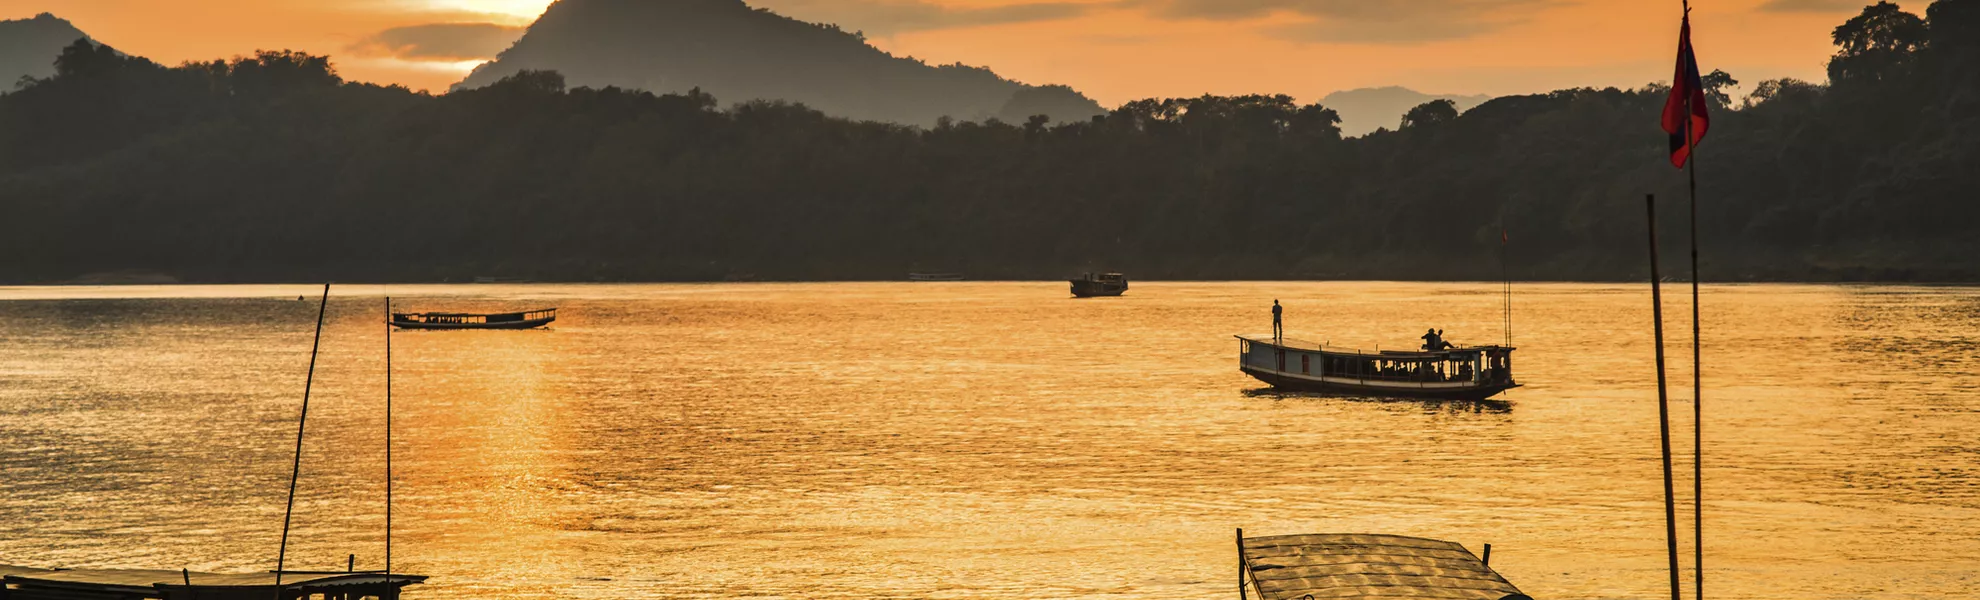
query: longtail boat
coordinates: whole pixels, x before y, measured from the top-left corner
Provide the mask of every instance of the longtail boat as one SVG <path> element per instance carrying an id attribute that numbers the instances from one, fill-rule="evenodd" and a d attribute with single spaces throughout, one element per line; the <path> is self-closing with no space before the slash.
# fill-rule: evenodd
<path id="1" fill-rule="evenodd" d="M 557 308 L 549 308 L 538 310 L 509 313 L 481 314 L 467 313 L 392 313 L 389 322 L 394 326 L 406 329 L 528 329 L 546 326 L 557 319 Z"/>
<path id="2" fill-rule="evenodd" d="M 1071 292 L 1074 296 L 1084 298 L 1088 297 L 1119 296 L 1125 293 L 1128 288 L 1128 281 L 1126 275 L 1119 273 L 1087 273 L 1070 280 Z"/>
<path id="3" fill-rule="evenodd" d="M 1392 396 L 1464 400 L 1484 400 L 1520 385 L 1512 377 L 1510 356 L 1515 348 L 1507 346 L 1457 347 L 1434 351 L 1391 351 L 1365 352 L 1355 349 L 1336 348 L 1305 341 L 1267 335 L 1240 335 L 1240 371 L 1274 387 L 1289 390 L 1350 395 Z"/>
<path id="4" fill-rule="evenodd" d="M 1460 544 L 1417 537 L 1371 534 L 1325 534 L 1273 536 L 1245 538 L 1241 529 L 1238 533 L 1240 599 L 1297 600 L 1304 598 L 1414 600 L 1532 600 L 1489 566 L 1490 544 L 1485 545 L 1482 559 Z"/>

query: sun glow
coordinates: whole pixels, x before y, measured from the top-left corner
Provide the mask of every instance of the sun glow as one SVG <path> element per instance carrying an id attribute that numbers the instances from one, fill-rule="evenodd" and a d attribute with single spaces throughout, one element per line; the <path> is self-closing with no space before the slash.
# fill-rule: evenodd
<path id="1" fill-rule="evenodd" d="M 436 10 L 463 11 L 508 16 L 530 21 L 541 15 L 554 0 L 424 0 L 429 7 Z"/>

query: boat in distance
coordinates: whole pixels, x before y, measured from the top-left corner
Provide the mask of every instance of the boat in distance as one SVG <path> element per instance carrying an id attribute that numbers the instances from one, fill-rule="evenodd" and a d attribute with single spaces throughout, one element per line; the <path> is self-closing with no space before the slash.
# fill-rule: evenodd
<path id="1" fill-rule="evenodd" d="M 1120 273 L 1086 273 L 1070 280 L 1072 294 L 1079 298 L 1121 296 L 1129 288 L 1127 277 Z"/>
<path id="2" fill-rule="evenodd" d="M 1330 347 L 1306 341 L 1267 335 L 1240 335 L 1240 371 L 1274 387 L 1286 390 L 1335 394 L 1483 401 L 1520 385 L 1512 377 L 1510 356 L 1515 348 L 1507 346 L 1454 347 L 1435 351 L 1384 351 L 1374 352 Z"/>
<path id="3" fill-rule="evenodd" d="M 537 310 L 508 313 L 477 314 L 471 313 L 392 313 L 389 324 L 402 329 L 528 329 L 544 327 L 557 319 L 557 308 L 548 308 Z"/>
<path id="4" fill-rule="evenodd" d="M 908 274 L 908 280 L 916 282 L 957 282 L 964 281 L 965 277 L 961 273 L 947 272 L 914 272 Z"/>

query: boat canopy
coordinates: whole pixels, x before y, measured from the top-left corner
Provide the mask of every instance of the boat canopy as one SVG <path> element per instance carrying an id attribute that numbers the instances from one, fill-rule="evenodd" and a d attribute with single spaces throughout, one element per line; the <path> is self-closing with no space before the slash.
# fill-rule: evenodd
<path id="1" fill-rule="evenodd" d="M 1264 600 L 1379 598 L 1411 600 L 1532 600 L 1459 543 L 1413 537 L 1372 534 L 1325 534 L 1243 537 L 1239 536 L 1243 575 L 1240 584 Z"/>
<path id="2" fill-rule="evenodd" d="M 1486 352 L 1500 353 L 1516 349 L 1511 347 L 1494 345 L 1454 347 L 1446 350 L 1429 352 L 1418 349 L 1406 350 L 1384 350 L 1371 352 L 1360 349 L 1332 346 L 1294 338 L 1282 338 L 1275 342 L 1270 334 L 1247 334 L 1234 337 L 1247 342 L 1290 349 L 1344 355 L 1357 355 L 1369 358 L 1388 360 L 1406 360 L 1413 359 L 1436 360 L 1442 359 L 1451 354 Z"/>

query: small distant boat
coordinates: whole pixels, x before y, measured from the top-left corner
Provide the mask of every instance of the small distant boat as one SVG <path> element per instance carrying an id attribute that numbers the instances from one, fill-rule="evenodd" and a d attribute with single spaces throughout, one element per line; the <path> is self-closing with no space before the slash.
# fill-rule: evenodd
<path id="1" fill-rule="evenodd" d="M 546 326 L 557 319 L 556 307 L 538 310 L 510 313 L 482 314 L 458 313 L 392 313 L 390 323 L 394 326 L 406 329 L 529 329 Z"/>
<path id="2" fill-rule="evenodd" d="M 908 274 L 909 281 L 920 282 L 953 282 L 964 281 L 964 276 L 959 273 L 944 272 L 928 273 L 917 273 Z"/>
<path id="3" fill-rule="evenodd" d="M 1239 585 L 1242 598 L 1247 591 L 1260 600 L 1292 600 L 1319 598 L 1334 600 L 1369 599 L 1533 600 L 1489 566 L 1491 544 L 1485 544 L 1482 559 L 1458 543 L 1414 537 L 1376 534 L 1325 534 L 1246 537 L 1238 530 L 1238 546 L 1240 562 Z"/>
<path id="4" fill-rule="evenodd" d="M 1240 335 L 1240 371 L 1276 388 L 1326 393 L 1468 400 L 1484 400 L 1520 385 L 1512 377 L 1510 355 L 1516 348 L 1505 346 L 1459 347 L 1436 351 L 1386 351 L 1374 352 L 1332 348 L 1310 342 L 1286 338 L 1274 342 L 1271 335 Z"/>
<path id="5" fill-rule="evenodd" d="M 1127 277 L 1120 273 L 1086 273 L 1070 280 L 1071 286 L 1071 292 L 1074 296 L 1083 298 L 1117 296 L 1122 295 L 1129 287 Z"/>
<path id="6" fill-rule="evenodd" d="M 477 276 L 473 278 L 473 283 L 480 284 L 512 284 L 529 283 L 531 282 L 528 278 L 510 277 L 484 276 Z"/>

